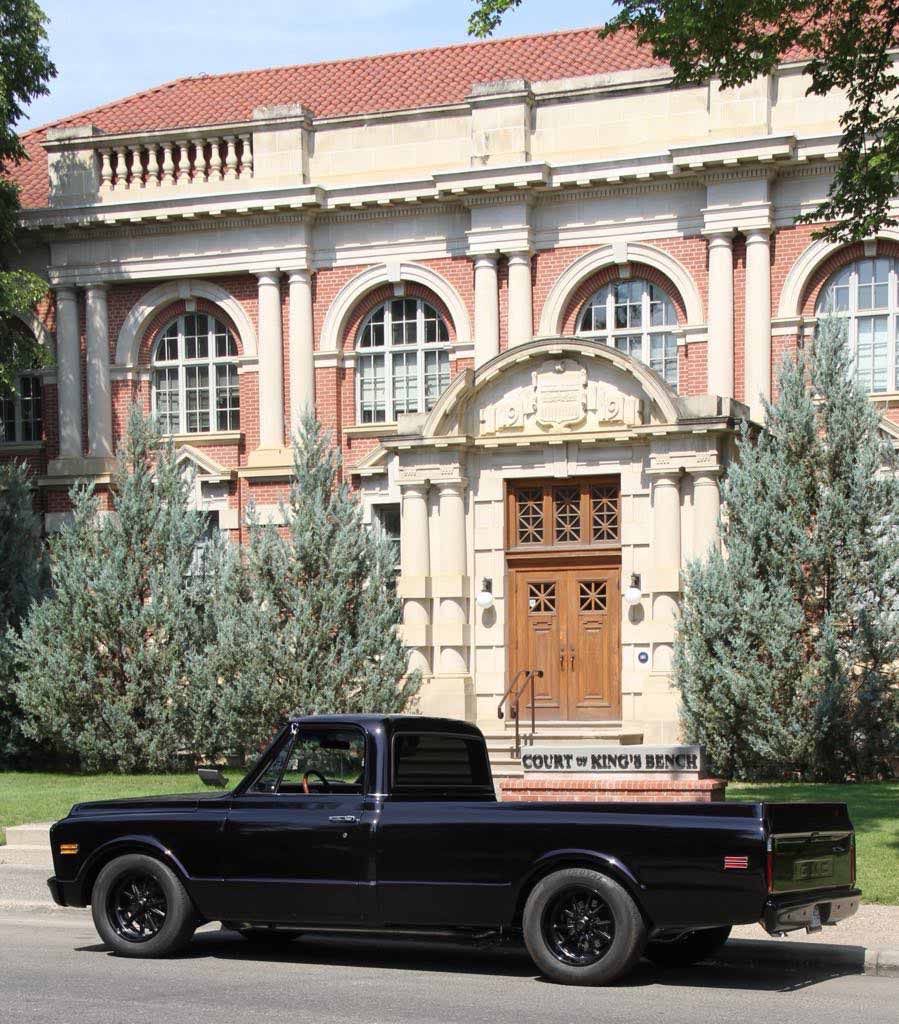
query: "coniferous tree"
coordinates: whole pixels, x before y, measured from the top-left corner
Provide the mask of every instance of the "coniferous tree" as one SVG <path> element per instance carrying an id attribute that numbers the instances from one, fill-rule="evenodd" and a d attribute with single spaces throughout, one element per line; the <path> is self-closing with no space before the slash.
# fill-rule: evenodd
<path id="1" fill-rule="evenodd" d="M 899 482 L 893 449 L 880 432 L 878 414 L 854 380 L 842 323 L 832 320 L 821 323 L 811 356 L 785 362 L 780 373 L 778 402 L 767 407 L 768 426 L 756 440 L 743 425 L 738 460 L 731 465 L 723 489 L 722 537 L 724 550 L 692 563 L 687 569 L 675 657 L 675 681 L 682 694 L 682 719 L 687 739 L 704 744 L 714 767 L 725 776 L 754 777 L 791 765 L 815 777 L 841 780 L 849 773 L 874 776 L 899 748 L 899 702 L 896 689 L 899 658 Z"/>
<path id="2" fill-rule="evenodd" d="M 206 753 L 228 751 L 228 742 L 240 741 L 244 751 L 256 749 L 279 719 L 290 713 L 394 712 L 407 708 L 421 685 L 418 674 L 407 674 L 407 658 L 397 631 L 402 608 L 392 586 L 393 553 L 388 540 L 373 533 L 363 525 L 360 506 L 340 479 L 340 456 L 312 414 L 305 416 L 293 448 L 294 476 L 284 511 L 287 524 L 281 528 L 260 523 L 251 512 L 250 537 L 243 566 L 239 571 L 224 551 L 211 557 L 211 589 L 208 613 L 217 628 L 206 671 L 211 687 L 197 691 L 207 703 L 208 736 L 217 738 L 218 751 L 206 746 Z"/>
<path id="3" fill-rule="evenodd" d="M 162 444 L 154 424 L 134 408 L 131 413 L 113 480 L 111 514 L 102 514 L 91 485 L 79 484 L 72 489 L 73 519 L 51 543 L 52 594 L 33 609 L 15 642 L 19 671 L 16 692 L 27 718 L 26 729 L 32 736 L 46 738 L 75 755 L 84 769 L 161 770 L 173 768 L 192 728 L 188 720 L 191 706 L 190 655 L 208 642 L 203 634 L 206 579 L 196 566 L 195 550 L 205 528 L 202 516 L 188 507 L 190 481 L 181 474 L 171 444 Z"/>
<path id="4" fill-rule="evenodd" d="M 15 676 L 11 632 L 16 630 L 41 592 L 45 581 L 43 551 L 38 520 L 33 510 L 31 488 L 26 467 L 19 465 L 0 466 L 0 764 L 20 764 L 22 758 L 34 753 L 36 748 L 24 738 L 21 729 L 21 714 L 12 686 Z"/>

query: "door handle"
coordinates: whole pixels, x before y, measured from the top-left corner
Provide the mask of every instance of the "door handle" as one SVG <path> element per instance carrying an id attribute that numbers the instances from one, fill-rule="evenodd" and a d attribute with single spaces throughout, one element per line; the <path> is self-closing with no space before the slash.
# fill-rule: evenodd
<path id="1" fill-rule="evenodd" d="M 357 823 L 361 820 L 357 816 L 351 815 L 335 815 L 333 816 L 329 816 L 329 821 L 333 823 L 352 824 Z"/>
<path id="2" fill-rule="evenodd" d="M 569 666 L 571 670 L 574 668 L 575 660 L 575 647 L 572 643 L 570 646 L 570 662 Z"/>

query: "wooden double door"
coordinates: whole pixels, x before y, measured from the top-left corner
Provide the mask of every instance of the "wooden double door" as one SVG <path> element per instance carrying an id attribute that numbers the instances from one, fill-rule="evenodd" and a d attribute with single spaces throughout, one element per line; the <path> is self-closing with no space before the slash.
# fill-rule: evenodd
<path id="1" fill-rule="evenodd" d="M 510 665 L 512 677 L 521 668 L 541 668 L 543 677 L 535 681 L 535 717 L 546 720 L 618 720 L 621 712 L 620 667 L 620 565 L 588 560 L 566 560 L 561 564 L 548 561 L 540 566 L 510 566 Z M 530 698 L 522 701 L 522 718 L 531 713 Z"/>

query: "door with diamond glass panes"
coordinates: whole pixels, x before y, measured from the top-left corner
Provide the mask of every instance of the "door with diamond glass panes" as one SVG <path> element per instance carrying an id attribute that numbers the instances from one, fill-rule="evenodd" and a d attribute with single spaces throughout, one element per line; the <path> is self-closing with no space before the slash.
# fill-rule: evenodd
<path id="1" fill-rule="evenodd" d="M 587 480 L 571 482 L 539 481 L 510 486 L 507 501 L 507 553 L 510 619 L 508 628 L 510 681 L 520 668 L 540 668 L 544 675 L 535 682 L 535 717 L 545 720 L 617 720 L 621 715 L 620 672 L 620 513 L 617 481 Z M 522 717 L 530 715 L 530 694 L 521 703 Z"/>

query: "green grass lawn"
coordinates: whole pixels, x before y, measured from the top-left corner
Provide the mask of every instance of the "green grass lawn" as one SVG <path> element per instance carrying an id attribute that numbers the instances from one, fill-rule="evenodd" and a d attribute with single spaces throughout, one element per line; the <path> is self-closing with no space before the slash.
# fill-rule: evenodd
<path id="1" fill-rule="evenodd" d="M 161 775 L 123 775 L 113 774 L 81 775 L 70 773 L 14 772 L 0 772 L 0 843 L 5 842 L 4 828 L 29 822 L 53 821 L 65 816 L 74 802 L 135 796 L 198 792 L 210 792 L 210 788 L 201 783 L 196 773 Z M 239 780 L 239 772 L 231 778 L 232 784 Z"/>
<path id="2" fill-rule="evenodd" d="M 727 791 L 729 799 L 805 802 L 847 802 L 857 834 L 859 883 L 866 901 L 899 905 L 899 782 L 846 785 L 803 784 L 796 783 L 730 784 Z M 86 800 L 172 793 L 209 792 L 194 773 L 171 775 L 81 775 L 61 773 L 30 773 L 4 772 L 0 775 L 0 843 L 5 842 L 4 827 L 35 821 L 52 821 L 64 816 L 74 802 Z M 228 781 L 235 784 L 241 773 L 236 770 Z"/>
<path id="3" fill-rule="evenodd" d="M 857 839 L 858 882 L 865 902 L 899 905 L 899 782 L 841 785 L 788 783 L 731 783 L 727 789 L 727 798 L 733 800 L 757 800 L 787 802 L 847 802 Z"/>

